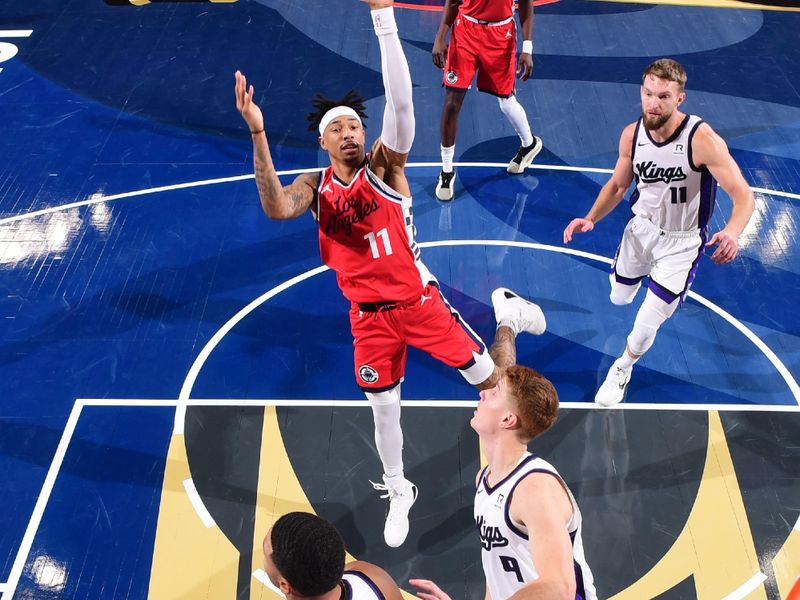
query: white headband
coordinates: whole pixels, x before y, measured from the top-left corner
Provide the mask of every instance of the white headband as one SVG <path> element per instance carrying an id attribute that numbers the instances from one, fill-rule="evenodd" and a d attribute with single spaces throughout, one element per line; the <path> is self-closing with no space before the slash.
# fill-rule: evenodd
<path id="1" fill-rule="evenodd" d="M 355 118 L 363 126 L 362 122 L 356 111 L 349 107 L 340 105 L 333 108 L 326 112 L 322 118 L 319 127 L 319 132 L 322 136 L 329 123 L 337 118 L 344 116 Z"/>

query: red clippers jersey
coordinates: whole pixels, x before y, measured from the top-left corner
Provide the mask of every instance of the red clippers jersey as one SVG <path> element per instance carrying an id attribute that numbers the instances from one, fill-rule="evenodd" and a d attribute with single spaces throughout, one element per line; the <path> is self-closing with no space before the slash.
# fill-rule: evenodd
<path id="1" fill-rule="evenodd" d="M 323 171 L 318 188 L 317 216 L 321 257 L 324 263 L 336 272 L 338 284 L 345 297 L 352 302 L 363 303 L 394 301 L 402 302 L 419 299 L 427 282 L 434 279 L 420 260 L 420 251 L 415 242 L 410 198 L 403 197 L 383 182 L 371 171 L 367 159 L 348 186 L 341 182 L 329 167 Z"/>
<path id="2" fill-rule="evenodd" d="M 514 0 L 464 0 L 459 8 L 460 12 L 476 19 L 488 21 L 501 21 L 513 16 L 514 12 Z"/>

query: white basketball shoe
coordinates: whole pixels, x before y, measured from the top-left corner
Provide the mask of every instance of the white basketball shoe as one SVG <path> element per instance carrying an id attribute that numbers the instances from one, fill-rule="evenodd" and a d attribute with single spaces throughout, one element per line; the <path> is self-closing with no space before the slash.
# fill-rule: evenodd
<path id="1" fill-rule="evenodd" d="M 507 288 L 498 288 L 491 295 L 492 304 L 494 308 L 495 318 L 498 325 L 502 322 L 513 322 L 517 333 L 525 331 L 534 335 L 540 335 L 546 331 L 546 319 L 542 310 L 538 305 L 523 298 Z"/>
<path id="2" fill-rule="evenodd" d="M 417 487 L 413 483 L 402 477 L 393 482 L 384 475 L 384 484 L 371 482 L 375 490 L 386 492 L 381 498 L 388 498 L 390 502 L 384 530 L 384 537 L 387 545 L 394 548 L 400 546 L 405 540 L 409 531 L 409 512 L 416 500 L 418 495 Z"/>
<path id="3" fill-rule="evenodd" d="M 613 406 L 619 403 L 623 400 L 629 382 L 631 377 L 633 367 L 623 368 L 618 365 L 618 361 L 614 361 L 604 381 L 598 390 L 595 397 L 595 403 L 605 407 Z"/>

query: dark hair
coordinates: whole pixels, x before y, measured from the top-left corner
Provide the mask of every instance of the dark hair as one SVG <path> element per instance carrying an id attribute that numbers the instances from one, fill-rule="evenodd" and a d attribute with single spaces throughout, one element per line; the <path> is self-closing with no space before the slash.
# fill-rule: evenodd
<path id="1" fill-rule="evenodd" d="M 687 81 L 687 75 L 683 66 L 675 60 L 667 58 L 662 58 L 651 63 L 644 71 L 642 78 L 643 84 L 646 77 L 651 74 L 657 78 L 676 82 L 678 85 L 679 92 L 683 92 Z"/>
<path id="2" fill-rule="evenodd" d="M 304 596 L 316 596 L 331 591 L 342 579 L 345 561 L 345 546 L 340 534 L 330 522 L 313 514 L 301 512 L 293 512 L 282 516 L 276 522 L 271 530 L 272 560 L 280 573 L 298 593 Z"/>
<path id="3" fill-rule="evenodd" d="M 557 393 L 552 383 L 546 378 L 534 370 L 521 365 L 513 365 L 504 372 L 510 396 L 520 423 L 518 434 L 519 439 L 526 443 L 551 427 L 556 420 L 559 406 L 559 401 Z"/>
<path id="4" fill-rule="evenodd" d="M 339 99 L 331 99 L 317 93 L 312 101 L 312 107 L 315 109 L 306 116 L 309 123 L 308 131 L 317 131 L 324 115 L 331 109 L 337 106 L 346 106 L 353 109 L 359 116 L 363 120 L 367 118 L 364 103 L 364 99 L 355 89 L 351 89 L 345 96 Z"/>

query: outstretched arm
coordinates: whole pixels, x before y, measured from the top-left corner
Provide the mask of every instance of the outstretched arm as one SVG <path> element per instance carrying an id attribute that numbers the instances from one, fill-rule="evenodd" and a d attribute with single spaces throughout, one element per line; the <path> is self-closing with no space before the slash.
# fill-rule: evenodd
<path id="1" fill-rule="evenodd" d="M 381 66 L 386 99 L 381 136 L 372 147 L 371 167 L 374 173 L 395 190 L 405 196 L 410 196 L 410 189 L 404 174 L 404 166 L 414 138 L 415 122 L 412 98 L 412 86 L 409 68 L 399 37 L 391 0 L 370 0 L 371 12 L 375 33 L 378 38 L 381 56 Z"/>
<path id="2" fill-rule="evenodd" d="M 532 54 L 533 50 L 532 43 L 532 37 L 534 18 L 534 8 L 531 0 L 520 0 L 518 7 L 518 13 L 521 25 L 523 41 L 522 49 L 519 55 L 517 66 L 517 72 L 523 82 L 529 79 L 533 71 L 533 65 Z"/>
<path id="3" fill-rule="evenodd" d="M 296 217 L 305 212 L 312 205 L 319 176 L 318 174 L 303 174 L 297 177 L 291 185 L 283 187 L 277 175 L 271 157 L 265 132 L 263 115 L 259 107 L 253 101 L 254 89 L 251 84 L 248 89 L 245 76 L 239 71 L 235 72 L 235 92 L 237 108 L 248 126 L 253 140 L 255 177 L 262 207 L 267 216 L 274 219 L 288 219 Z"/>
<path id="4" fill-rule="evenodd" d="M 738 239 L 751 217 L 755 207 L 753 194 L 736 163 L 733 159 L 723 139 L 706 124 L 701 124 L 692 141 L 692 151 L 696 164 L 705 166 L 729 195 L 733 203 L 732 213 L 725 227 L 714 234 L 706 246 L 719 244 L 711 258 L 717 264 L 729 263 L 737 256 L 739 248 Z"/>
<path id="5" fill-rule="evenodd" d="M 457 15 L 460 0 L 446 0 L 443 10 L 442 17 L 439 28 L 436 33 L 432 50 L 432 60 L 436 67 L 443 69 L 446 61 L 447 51 L 447 44 L 446 37 Z"/>
<path id="6" fill-rule="evenodd" d="M 584 218 L 573 219 L 565 229 L 563 235 L 563 240 L 565 244 L 570 242 L 574 233 L 583 233 L 591 231 L 596 223 L 607 215 L 619 204 L 633 179 L 633 169 L 631 151 L 635 123 L 629 125 L 624 129 L 620 139 L 618 159 L 611 177 L 608 182 L 604 185 L 590 210 Z"/>

